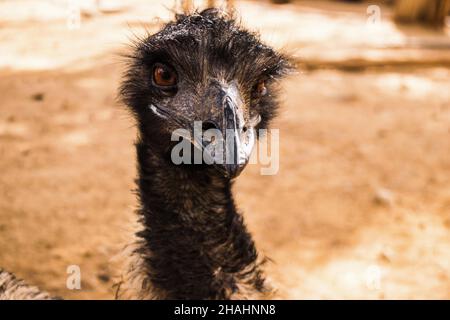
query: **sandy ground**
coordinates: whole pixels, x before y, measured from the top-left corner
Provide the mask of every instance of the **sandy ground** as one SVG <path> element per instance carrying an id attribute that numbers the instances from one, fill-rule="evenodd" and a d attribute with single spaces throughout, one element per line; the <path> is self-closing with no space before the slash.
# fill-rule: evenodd
<path id="1" fill-rule="evenodd" d="M 267 271 L 278 286 L 281 296 L 294 299 L 327 298 L 427 298 L 450 299 L 450 70 L 434 60 L 428 68 L 396 67 L 349 72 L 332 69 L 299 72 L 284 83 L 282 112 L 274 127 L 280 129 L 281 152 L 279 174 L 261 177 L 258 165 L 250 166 L 238 181 L 235 189 L 237 201 L 262 252 L 273 260 Z M 158 2 L 132 1 L 129 9 L 121 13 L 85 17 L 79 30 L 68 31 L 57 0 L 36 6 L 35 1 L 23 1 L 21 8 L 5 0 L 0 5 L 0 93 L 0 265 L 52 293 L 70 299 L 108 299 L 113 297 L 112 282 L 118 274 L 111 260 L 129 239 L 136 201 L 132 193 L 135 173 L 133 142 L 135 131 L 132 121 L 115 99 L 122 66 L 117 54 L 132 32 L 139 32 L 143 20 L 150 31 L 157 26 L 156 14 L 164 20 L 170 15 Z M 310 18 L 303 23 L 335 23 L 334 27 L 347 26 L 356 20 L 336 21 L 336 10 L 323 13 L 323 6 L 298 7 L 293 5 L 273 12 L 300 12 Z M 257 28 L 262 22 L 254 17 L 269 5 L 242 1 L 243 17 Z M 82 290 L 69 290 L 65 287 L 68 265 L 79 265 L 82 272 Z M 308 39 L 299 27 L 299 36 L 287 44 L 292 48 L 302 42 L 306 54 L 313 51 L 314 39 Z M 379 46 L 344 37 L 343 41 L 350 46 L 381 50 Z M 439 43 L 448 43 L 448 36 L 424 33 Z M 270 38 L 283 42 L 276 34 L 283 32 L 268 23 L 265 28 L 272 28 Z M 389 36 L 383 39 L 399 39 L 396 33 L 383 29 Z M 340 54 L 342 62 L 357 49 Z M 447 56 L 449 51 L 434 51 L 437 57 Z M 338 7 L 351 13 L 359 7 Z M 337 62 L 324 54 L 323 61 Z"/>

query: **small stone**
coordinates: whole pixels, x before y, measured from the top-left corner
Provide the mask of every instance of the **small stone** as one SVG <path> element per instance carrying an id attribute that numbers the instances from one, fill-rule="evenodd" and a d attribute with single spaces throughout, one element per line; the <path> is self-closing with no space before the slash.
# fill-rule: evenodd
<path id="1" fill-rule="evenodd" d="M 43 101 L 44 99 L 44 93 L 39 93 L 41 92 L 37 93 L 36 93 L 31 96 L 31 99 L 35 101 Z"/>
<path id="2" fill-rule="evenodd" d="M 102 274 L 98 274 L 97 277 L 101 282 L 105 282 L 105 283 L 110 281 L 110 277 L 109 275 L 105 273 L 100 273 Z"/>
<path id="3" fill-rule="evenodd" d="M 391 206 L 393 205 L 395 201 L 395 197 L 392 191 L 388 190 L 389 189 L 379 188 L 381 189 L 377 189 L 374 196 L 374 200 L 375 204 L 387 206 Z"/>
<path id="4" fill-rule="evenodd" d="M 378 256 L 378 260 L 381 262 L 386 263 L 390 263 L 391 261 L 391 260 L 388 255 L 383 252 L 381 252 Z"/>

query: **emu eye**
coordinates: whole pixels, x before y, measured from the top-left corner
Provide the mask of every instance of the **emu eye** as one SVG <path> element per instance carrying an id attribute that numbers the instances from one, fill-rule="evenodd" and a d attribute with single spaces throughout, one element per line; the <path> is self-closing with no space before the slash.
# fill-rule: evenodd
<path id="1" fill-rule="evenodd" d="M 261 97 L 266 95 L 267 94 L 267 90 L 264 79 L 262 80 L 255 85 L 254 89 L 254 93 L 256 96 L 257 97 Z"/>
<path id="2" fill-rule="evenodd" d="M 153 72 L 153 81 L 155 85 L 161 87 L 170 88 L 174 87 L 177 83 L 177 75 L 175 71 L 170 67 L 166 65 L 158 63 L 154 65 Z"/>

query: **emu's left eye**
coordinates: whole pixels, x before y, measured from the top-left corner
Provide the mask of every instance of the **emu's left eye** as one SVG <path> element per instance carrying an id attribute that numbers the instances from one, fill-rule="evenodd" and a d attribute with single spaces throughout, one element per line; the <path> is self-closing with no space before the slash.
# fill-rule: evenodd
<path id="1" fill-rule="evenodd" d="M 257 97 L 261 97 L 266 95 L 267 94 L 267 90 L 266 85 L 264 80 L 260 80 L 255 86 L 253 91 L 255 96 Z"/>
<path id="2" fill-rule="evenodd" d="M 172 88 L 173 87 L 177 84 L 177 75 L 174 70 L 170 67 L 166 65 L 158 63 L 154 65 L 153 72 L 153 80 L 154 84 L 160 87 Z"/>

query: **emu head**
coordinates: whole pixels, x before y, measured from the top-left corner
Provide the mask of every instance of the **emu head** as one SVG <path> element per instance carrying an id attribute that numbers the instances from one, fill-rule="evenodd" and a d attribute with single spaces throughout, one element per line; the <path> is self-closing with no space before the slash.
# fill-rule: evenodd
<path id="1" fill-rule="evenodd" d="M 209 9 L 189 15 L 177 15 L 175 21 L 168 23 L 157 33 L 136 41 L 129 59 L 129 68 L 125 74 L 121 89 L 122 100 L 130 108 L 137 120 L 142 141 L 164 157 L 174 148 L 173 132 L 185 132 L 181 136 L 188 141 L 193 150 L 201 150 L 204 156 L 209 156 L 209 161 L 203 161 L 218 169 L 225 177 L 232 178 L 238 175 L 247 163 L 260 129 L 266 129 L 277 110 L 276 81 L 290 69 L 288 58 L 261 42 L 256 35 L 240 27 L 233 18 L 225 15 L 217 9 Z M 210 148 L 214 145 L 220 148 Z"/>

